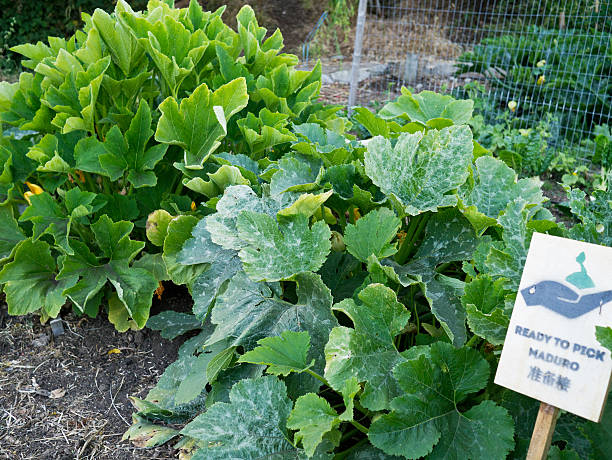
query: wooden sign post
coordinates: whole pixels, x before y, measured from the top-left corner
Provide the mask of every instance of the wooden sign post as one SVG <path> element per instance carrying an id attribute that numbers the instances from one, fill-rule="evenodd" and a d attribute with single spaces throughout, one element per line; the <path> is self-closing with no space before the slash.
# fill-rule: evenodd
<path id="1" fill-rule="evenodd" d="M 526 459 L 527 460 L 546 460 L 555 430 L 559 409 L 555 407 L 542 402 L 540 406 Z"/>
<path id="2" fill-rule="evenodd" d="M 600 345 L 595 338 L 596 326 L 612 327 L 612 248 L 599 246 L 534 232 L 494 383 L 541 401 L 540 407 L 527 456 L 528 460 L 546 460 L 554 432 L 559 408 L 596 422 L 600 421 L 611 381 L 612 365 L 610 351 Z"/>

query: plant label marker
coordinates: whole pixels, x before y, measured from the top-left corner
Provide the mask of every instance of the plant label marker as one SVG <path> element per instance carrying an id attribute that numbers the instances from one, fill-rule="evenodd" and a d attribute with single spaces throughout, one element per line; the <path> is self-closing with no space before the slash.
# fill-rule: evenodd
<path id="1" fill-rule="evenodd" d="M 549 448 L 559 408 L 596 422 L 601 420 L 612 375 L 612 361 L 609 350 L 603 347 L 595 338 L 596 326 L 612 327 L 612 248 L 572 240 L 534 232 L 524 268 L 504 346 L 495 378 L 495 383 L 538 400 L 542 402 L 530 446 L 528 460 L 545 459 Z"/>

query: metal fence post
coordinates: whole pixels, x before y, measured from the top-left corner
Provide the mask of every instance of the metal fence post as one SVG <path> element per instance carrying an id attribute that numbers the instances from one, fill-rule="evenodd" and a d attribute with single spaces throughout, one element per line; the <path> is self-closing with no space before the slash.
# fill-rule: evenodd
<path id="1" fill-rule="evenodd" d="M 362 52 L 363 40 L 363 35 L 365 24 L 368 0 L 359 0 L 357 25 L 352 63 L 350 87 L 348 102 L 348 113 L 351 117 L 353 108 L 355 104 L 357 89 L 359 82 L 360 64 Z"/>

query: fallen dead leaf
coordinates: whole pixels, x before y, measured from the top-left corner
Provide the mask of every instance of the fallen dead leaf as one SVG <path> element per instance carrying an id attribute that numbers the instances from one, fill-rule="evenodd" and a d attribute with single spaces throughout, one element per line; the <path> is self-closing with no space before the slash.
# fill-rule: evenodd
<path id="1" fill-rule="evenodd" d="M 62 388 L 58 388 L 56 389 L 51 391 L 49 397 L 52 399 L 59 399 L 61 398 L 66 394 L 66 390 Z"/>

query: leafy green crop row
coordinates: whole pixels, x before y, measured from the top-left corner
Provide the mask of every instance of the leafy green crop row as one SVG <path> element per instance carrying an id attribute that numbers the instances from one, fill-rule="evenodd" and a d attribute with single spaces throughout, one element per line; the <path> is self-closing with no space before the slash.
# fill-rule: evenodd
<path id="1" fill-rule="evenodd" d="M 50 37 L 49 43 L 25 44 L 12 48 L 27 58 L 22 64 L 33 71 L 22 73 L 18 83 L 0 83 L 0 122 L 15 127 L 0 143 L 0 216 L 2 228 L 11 229 L 0 236 L 0 262 L 6 266 L 0 273 L 11 315 L 40 311 L 43 318 L 55 317 L 67 298 L 78 311 L 95 317 L 104 297 L 109 303 L 109 318 L 122 330 L 130 317 L 134 328 L 145 326 L 153 292 L 165 277 L 158 246 L 144 242 L 147 215 L 161 208 L 173 213 L 200 214 L 196 202 L 216 196 L 227 184 L 257 184 L 257 178 L 242 167 L 247 157 L 214 152 L 228 150 L 247 153 L 254 159 L 273 149 L 280 155 L 296 137 L 287 129 L 288 123 L 329 117 L 336 109 L 321 111 L 322 105 L 312 104 L 320 89 L 320 66 L 310 72 L 296 70 L 297 57 L 280 53 L 283 42 L 279 31 L 265 39 L 266 30 L 258 26 L 252 9 L 244 7 L 237 17 L 238 32 L 221 21 L 222 9 L 205 13 L 194 0 L 188 9 L 179 10 L 154 0 L 145 14 L 134 12 L 121 0 L 112 16 L 99 9 L 92 15 L 83 14 L 85 27 L 68 40 Z"/>
<path id="2" fill-rule="evenodd" d="M 12 315 L 38 311 L 44 319 L 56 315 L 67 300 L 80 312 L 92 315 L 107 305 L 109 318 L 120 330 L 148 325 L 170 340 L 190 332 L 177 358 L 144 399 L 132 398 L 136 411 L 126 438 L 146 448 L 181 436 L 177 446 L 191 459 L 314 458 L 318 459 L 447 458 L 495 459 L 523 457 L 538 403 L 493 385 L 492 380 L 532 233 L 538 231 L 612 245 L 610 190 L 601 190 L 588 202 L 580 191 L 569 190 L 572 208 L 581 223 L 569 231 L 553 222 L 537 178 L 518 179 L 516 172 L 474 141 L 469 124 L 474 103 L 428 92 L 404 94 L 375 114 L 358 107 L 355 120 L 372 138 L 364 142 L 347 133 L 352 123 L 315 101 L 321 84 L 319 66 L 310 72 L 295 70 L 296 57 L 279 53 L 283 41 L 279 31 L 267 38 L 248 6 L 239 12 L 237 33 L 222 22 L 221 12 L 203 12 L 196 1 L 180 11 L 159 0 L 151 0 L 146 13 L 135 13 L 121 0 L 113 16 L 97 10 L 72 40 L 18 46 L 34 72 L 23 74 L 18 84 L 0 86 L 0 120 L 16 128 L 0 147 L 0 225 L 0 279 Z M 609 450 L 610 416 L 598 426 L 565 414 L 558 422 L 555 455 L 603 457 Z M 188 286 L 194 301 L 193 314 L 167 311 L 148 319 L 151 297 L 160 280 Z M 596 331 L 602 345 L 610 347 L 609 327 Z"/>

